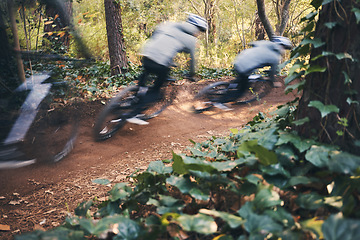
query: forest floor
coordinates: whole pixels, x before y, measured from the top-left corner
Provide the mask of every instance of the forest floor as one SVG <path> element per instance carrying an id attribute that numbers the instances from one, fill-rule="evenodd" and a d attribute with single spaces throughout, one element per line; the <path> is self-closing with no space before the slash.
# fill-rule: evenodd
<path id="1" fill-rule="evenodd" d="M 186 80 L 177 81 L 177 97 L 172 105 L 156 118 L 149 120 L 150 124 L 141 126 L 128 123 L 112 138 L 102 142 L 95 142 L 92 137 L 92 129 L 96 116 L 104 106 L 100 101 L 83 103 L 80 108 L 81 120 L 78 138 L 75 147 L 68 157 L 56 164 L 39 164 L 18 169 L 6 170 L 0 170 L 0 239 L 12 239 L 17 235 L 38 229 L 45 230 L 60 226 L 68 215 L 72 213 L 78 204 L 96 197 L 103 200 L 113 185 L 120 182 L 129 181 L 128 176 L 137 171 L 145 171 L 150 161 L 171 159 L 173 153 L 186 153 L 187 147 L 192 145 L 189 139 L 199 142 L 205 141 L 213 136 L 219 137 L 228 136 L 231 128 L 241 128 L 256 115 L 260 112 L 269 113 L 275 110 L 277 106 L 287 103 L 295 98 L 295 94 L 284 95 L 284 87 L 275 88 L 265 97 L 256 103 L 245 105 L 234 105 L 232 111 L 224 111 L 217 109 L 200 114 L 195 114 L 189 111 L 193 94 L 210 81 L 215 80 L 205 80 L 193 83 Z M 99 178 L 109 179 L 112 183 L 106 186 L 93 183 L 92 180 Z"/>

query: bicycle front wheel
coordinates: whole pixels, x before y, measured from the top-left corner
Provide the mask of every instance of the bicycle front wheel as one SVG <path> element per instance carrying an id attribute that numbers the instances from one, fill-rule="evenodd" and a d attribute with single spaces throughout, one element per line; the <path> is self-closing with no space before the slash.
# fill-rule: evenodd
<path id="1" fill-rule="evenodd" d="M 133 107 L 136 105 L 136 95 L 138 91 L 139 87 L 135 86 L 126 88 L 109 101 L 103 110 L 99 114 L 94 126 L 94 137 L 96 141 L 102 141 L 112 137 L 126 122 L 127 119 L 133 117 L 135 114 L 136 108 Z"/>
<path id="2" fill-rule="evenodd" d="M 37 113 L 24 139 L 20 144 L 20 150 L 30 159 L 34 158 L 37 162 L 48 163 L 54 163 L 66 158 L 72 150 L 77 138 L 79 123 L 78 106 L 77 102 L 67 103 L 58 100 L 65 96 L 64 93 L 69 91 L 68 87 L 64 85 L 59 88 L 55 86 L 48 95 L 40 104 L 37 110 Z"/>
<path id="3" fill-rule="evenodd" d="M 226 95 L 228 91 L 230 83 L 228 82 L 216 82 L 205 87 L 195 96 L 194 101 L 193 107 L 195 112 L 198 113 L 202 113 L 200 112 L 206 111 L 213 107 L 212 102 L 216 102 L 220 100 L 222 96 Z"/>
<path id="4" fill-rule="evenodd" d="M 263 97 L 268 94 L 273 87 L 273 82 L 270 80 L 258 79 L 260 80 L 249 80 L 249 86 L 247 90 L 237 99 L 236 103 L 239 104 L 250 103 L 256 101 L 258 101 Z"/>

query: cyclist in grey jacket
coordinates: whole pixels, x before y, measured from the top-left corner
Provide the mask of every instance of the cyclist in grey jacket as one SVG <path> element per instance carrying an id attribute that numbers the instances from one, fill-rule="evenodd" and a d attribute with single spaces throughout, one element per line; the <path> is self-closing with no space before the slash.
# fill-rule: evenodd
<path id="1" fill-rule="evenodd" d="M 252 48 L 247 49 L 239 53 L 235 59 L 234 64 L 234 68 L 237 75 L 236 81 L 238 84 L 238 96 L 240 96 L 247 90 L 248 86 L 248 78 L 251 73 L 257 69 L 267 66 L 270 66 L 269 76 L 272 81 L 274 81 L 275 75 L 282 56 L 285 52 L 286 49 L 292 49 L 292 43 L 288 38 L 280 36 L 273 36 L 270 41 L 263 40 L 257 41 L 251 43 Z M 227 98 L 231 98 L 233 96 L 227 96 Z"/>
<path id="2" fill-rule="evenodd" d="M 189 14 L 187 21 L 179 23 L 163 23 L 158 26 L 149 40 L 145 44 L 141 53 L 143 57 L 142 61 L 143 73 L 140 75 L 138 84 L 140 87 L 140 93 L 144 88 L 146 83 L 147 77 L 150 73 L 157 75 L 153 88 L 154 92 L 158 92 L 163 83 L 167 80 L 171 67 L 174 66 L 173 60 L 178 53 L 182 52 L 190 54 L 190 69 L 189 74 L 191 78 L 195 73 L 195 50 L 197 37 L 201 32 L 205 32 L 207 29 L 207 23 L 205 19 L 199 16 L 193 14 Z"/>

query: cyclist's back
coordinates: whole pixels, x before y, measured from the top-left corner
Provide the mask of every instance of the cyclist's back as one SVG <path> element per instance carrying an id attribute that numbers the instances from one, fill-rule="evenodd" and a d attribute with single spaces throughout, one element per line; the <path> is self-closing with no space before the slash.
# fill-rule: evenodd
<path id="1" fill-rule="evenodd" d="M 194 72 L 194 55 L 196 43 L 197 40 L 196 35 L 199 30 L 196 26 L 187 22 L 181 23 L 164 23 L 158 26 L 158 27 L 154 32 L 150 40 L 146 43 L 144 47 L 141 55 L 148 58 L 161 65 L 168 67 L 174 66 L 173 60 L 177 53 L 182 52 L 189 53 L 191 58 L 191 65 L 190 71 L 192 75 Z"/>
<path id="2" fill-rule="evenodd" d="M 280 62 L 283 51 L 284 48 L 280 45 L 276 43 L 269 41 L 264 40 L 260 41 L 256 41 L 251 43 L 252 48 L 247 49 L 243 51 L 235 58 L 234 65 L 236 72 L 246 75 L 250 75 L 253 70 L 260 68 L 267 66 L 271 67 L 270 77 L 272 78 L 276 71 L 277 66 Z"/>

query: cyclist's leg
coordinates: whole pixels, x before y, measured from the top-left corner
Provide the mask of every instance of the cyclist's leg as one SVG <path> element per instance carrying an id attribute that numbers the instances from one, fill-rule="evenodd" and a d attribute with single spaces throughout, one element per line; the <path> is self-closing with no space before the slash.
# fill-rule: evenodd
<path id="1" fill-rule="evenodd" d="M 237 96 L 235 97 L 239 97 L 241 96 L 248 90 L 249 86 L 249 78 L 248 80 L 249 75 L 250 74 L 248 74 L 237 72 L 237 74 L 236 83 L 238 84 L 237 87 Z"/>
<path id="2" fill-rule="evenodd" d="M 149 71 L 157 76 L 154 83 L 152 87 L 151 87 L 146 95 L 146 102 L 151 103 L 158 100 L 162 97 L 160 89 L 164 84 L 168 78 L 170 72 L 170 68 L 166 66 L 162 65 L 159 64 L 153 61 L 151 61 L 151 63 Z"/>
<path id="3" fill-rule="evenodd" d="M 237 76 L 233 83 L 230 84 L 228 88 L 227 92 L 225 95 L 221 96 L 218 102 L 223 103 L 234 101 L 238 98 L 244 94 L 244 93 L 248 88 L 249 84 L 248 79 L 248 75 L 243 73 L 237 72 Z"/>

